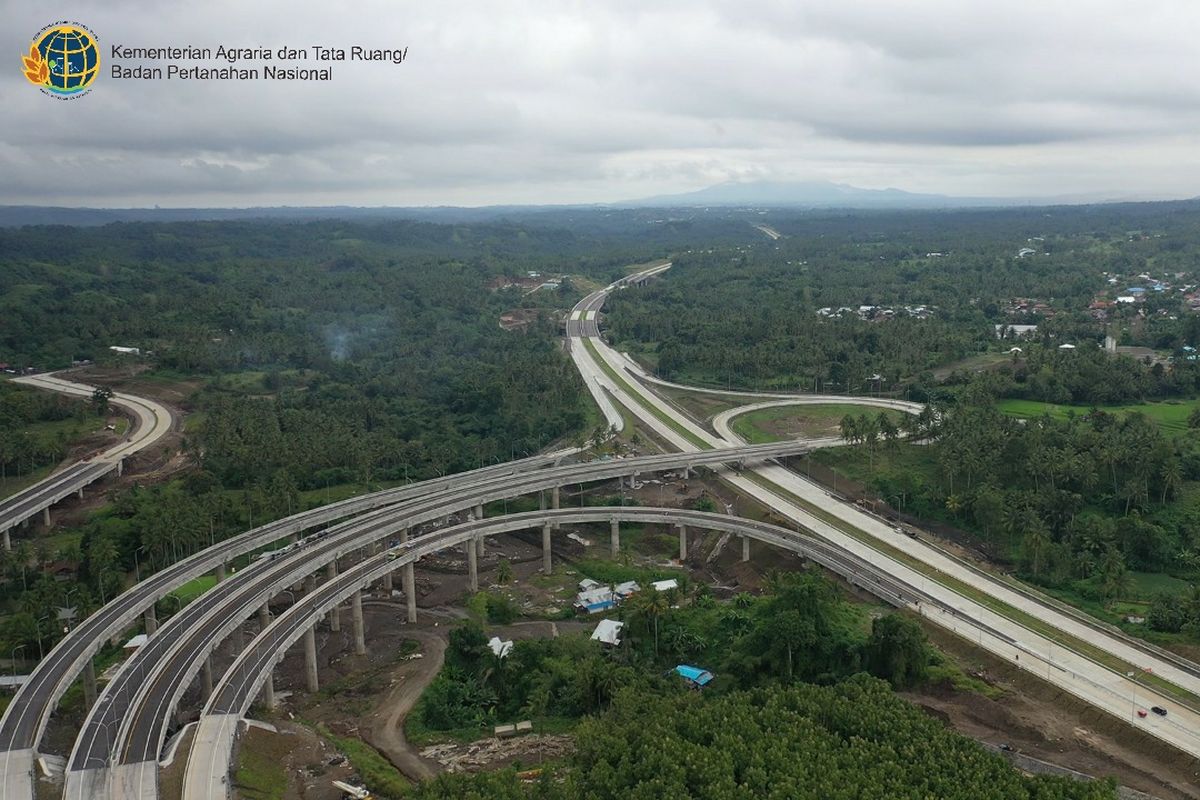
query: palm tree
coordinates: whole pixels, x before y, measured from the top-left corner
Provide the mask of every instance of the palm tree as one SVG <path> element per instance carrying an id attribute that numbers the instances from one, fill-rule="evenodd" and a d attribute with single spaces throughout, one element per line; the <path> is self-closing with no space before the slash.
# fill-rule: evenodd
<path id="1" fill-rule="evenodd" d="M 1026 556 L 1029 560 L 1032 571 L 1035 577 L 1040 577 L 1045 556 L 1051 544 L 1046 526 L 1039 519 L 1037 523 L 1027 528 L 1023 540 L 1023 545 Z"/>
<path id="2" fill-rule="evenodd" d="M 1164 463 L 1160 472 L 1160 478 L 1162 482 L 1162 491 L 1160 499 L 1160 504 L 1165 504 L 1167 496 L 1169 493 L 1173 498 L 1182 484 L 1183 477 L 1180 463 L 1178 459 L 1173 458 L 1168 460 Z"/>
<path id="3" fill-rule="evenodd" d="M 659 652 L 659 619 L 669 611 L 670 605 L 667 596 L 663 593 L 658 591 L 652 586 L 636 592 L 632 599 L 632 611 L 647 621 L 648 627 L 652 626 L 654 639 L 654 651 L 656 658 Z"/>

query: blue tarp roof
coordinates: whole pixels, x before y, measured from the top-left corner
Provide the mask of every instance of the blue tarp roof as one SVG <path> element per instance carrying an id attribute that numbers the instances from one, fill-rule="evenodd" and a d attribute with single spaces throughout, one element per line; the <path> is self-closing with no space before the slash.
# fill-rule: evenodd
<path id="1" fill-rule="evenodd" d="M 679 665 L 674 669 L 679 675 L 692 682 L 703 687 L 715 677 L 709 672 L 697 667 L 685 665 Z"/>

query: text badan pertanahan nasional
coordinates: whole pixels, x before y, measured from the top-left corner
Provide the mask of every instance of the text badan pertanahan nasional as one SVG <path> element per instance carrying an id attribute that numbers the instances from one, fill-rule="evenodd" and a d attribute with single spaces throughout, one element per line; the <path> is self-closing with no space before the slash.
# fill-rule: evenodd
<path id="1" fill-rule="evenodd" d="M 180 80 L 332 80 L 334 65 L 338 62 L 369 62 L 399 65 L 405 61 L 408 48 L 329 47 L 317 45 L 305 48 L 283 47 L 276 48 L 210 47 L 129 47 L 114 43 L 109 52 L 111 63 L 108 72 L 112 79 L 145 80 L 175 79 Z M 208 66 L 185 63 L 197 61 L 221 61 L 224 65 Z M 130 61 L 166 61 L 164 65 L 129 64 Z"/>

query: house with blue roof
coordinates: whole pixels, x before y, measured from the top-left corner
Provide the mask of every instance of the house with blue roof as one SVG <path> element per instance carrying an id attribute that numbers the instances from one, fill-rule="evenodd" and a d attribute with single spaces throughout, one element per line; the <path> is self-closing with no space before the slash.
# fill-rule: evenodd
<path id="1" fill-rule="evenodd" d="M 675 667 L 675 672 L 682 677 L 687 684 L 692 688 L 698 689 L 703 687 L 713 680 L 714 676 L 711 672 L 694 666 L 686 665 L 679 665 Z"/>

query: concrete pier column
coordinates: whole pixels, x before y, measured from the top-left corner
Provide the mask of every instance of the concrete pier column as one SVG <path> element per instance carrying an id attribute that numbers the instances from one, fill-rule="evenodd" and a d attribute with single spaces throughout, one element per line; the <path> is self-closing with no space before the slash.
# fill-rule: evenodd
<path id="1" fill-rule="evenodd" d="M 403 582 L 407 608 L 407 618 L 408 622 L 416 622 L 417 616 L 417 610 L 415 588 L 414 566 L 411 562 L 405 565 L 402 582 Z"/>
<path id="2" fill-rule="evenodd" d="M 619 488 L 624 490 L 624 476 L 618 475 L 617 479 Z"/>
<path id="3" fill-rule="evenodd" d="M 315 625 L 307 627 L 304 636 L 306 682 L 308 691 L 312 693 L 319 691 L 319 685 L 316 656 Z"/>
<path id="4" fill-rule="evenodd" d="M 268 672 L 265 678 L 262 689 L 262 700 L 265 706 L 272 709 L 276 707 L 276 700 L 274 688 L 273 673 Z"/>
<path id="5" fill-rule="evenodd" d="M 336 604 L 329 612 L 328 616 L 330 629 L 331 632 L 340 632 L 340 613 L 339 608 Z M 335 558 L 326 565 L 326 574 L 327 580 L 332 580 L 336 578 L 338 573 L 338 566 Z"/>
<path id="6" fill-rule="evenodd" d="M 476 543 L 474 539 L 469 539 L 465 544 L 467 556 L 469 587 L 472 592 L 476 592 L 479 590 L 478 575 L 478 556 Z"/>
<path id="7" fill-rule="evenodd" d="M 49 507 L 43 509 L 43 523 L 45 527 L 49 527 L 51 524 L 51 518 L 50 511 Z"/>
<path id="8" fill-rule="evenodd" d="M 242 626 L 240 623 L 231 633 L 230 639 L 231 641 L 231 646 L 235 654 L 240 653 L 244 648 L 244 639 Z"/>
<path id="9" fill-rule="evenodd" d="M 271 624 L 271 614 L 269 604 L 264 602 L 258 612 L 258 619 L 260 631 L 264 630 Z"/>
<path id="10" fill-rule="evenodd" d="M 382 579 L 382 590 L 390 596 L 394 588 L 393 583 L 393 576 L 391 572 L 387 572 Z"/>
<path id="11" fill-rule="evenodd" d="M 206 701 L 211 697 L 213 690 L 213 673 L 211 655 L 204 660 L 202 671 L 202 685 L 201 687 L 202 699 Z"/>
<path id="12" fill-rule="evenodd" d="M 12 550 L 10 532 L 7 528 L 3 533 L 3 541 L 4 549 L 10 551 Z"/>
<path id="13" fill-rule="evenodd" d="M 355 652 L 358 655 L 366 655 L 365 638 L 365 627 L 362 603 L 362 595 L 361 591 L 356 591 L 352 597 L 353 627 L 354 634 Z"/>
<path id="14" fill-rule="evenodd" d="M 77 492 L 77 496 L 79 500 L 83 500 L 84 498 L 84 488 L 80 487 Z"/>
<path id="15" fill-rule="evenodd" d="M 556 510 L 560 509 L 560 497 L 561 491 L 559 486 L 554 486 L 552 492 L 552 508 Z"/>
<path id="16" fill-rule="evenodd" d="M 611 554 L 614 558 L 620 554 L 620 521 L 613 517 L 610 521 L 610 546 Z"/>
<path id="17" fill-rule="evenodd" d="M 543 524 L 542 537 L 543 561 L 543 572 L 548 575 L 552 572 L 551 528 L 550 523 Z"/>
<path id="18" fill-rule="evenodd" d="M 116 471 L 117 477 L 121 477 L 123 474 L 123 460 L 117 462 Z"/>
<path id="19" fill-rule="evenodd" d="M 679 537 L 679 558 L 681 562 L 687 560 L 688 551 L 687 530 L 686 525 L 679 523 L 677 525 Z"/>
<path id="20" fill-rule="evenodd" d="M 546 511 L 546 501 L 545 494 L 544 490 L 539 490 L 539 510 Z"/>
<path id="21" fill-rule="evenodd" d="M 484 557 L 485 553 L 485 537 L 481 536 L 475 540 L 476 542 L 477 556 L 480 558 Z M 480 520 L 484 519 L 484 510 L 482 504 L 477 504 L 474 508 L 473 515 L 476 520 Z"/>
<path id="22" fill-rule="evenodd" d="M 750 560 L 750 538 L 742 535 L 742 561 L 745 562 Z"/>
<path id="23" fill-rule="evenodd" d="M 147 635 L 153 635 L 157 630 L 157 621 L 155 608 L 152 604 L 144 613 L 144 617 L 145 627 Z"/>
<path id="24" fill-rule="evenodd" d="M 402 574 L 402 589 L 406 599 L 407 613 L 407 621 L 411 623 L 416 622 L 416 603 L 415 584 L 414 565 L 410 562 L 404 566 Z M 400 534 L 400 542 L 405 543 L 409 541 L 409 529 L 405 528 Z"/>
<path id="25" fill-rule="evenodd" d="M 217 567 L 215 573 L 217 582 L 225 581 L 226 575 L 226 567 L 225 563 L 220 563 Z"/>
<path id="26" fill-rule="evenodd" d="M 96 701 L 98 694 L 96 675 L 93 661 L 90 656 L 85 663 L 83 675 L 83 690 L 86 709 L 90 710 Z"/>
<path id="27" fill-rule="evenodd" d="M 304 578 L 304 594 L 307 595 L 311 594 L 315 591 L 316 581 L 315 575 L 310 574 Z"/>

